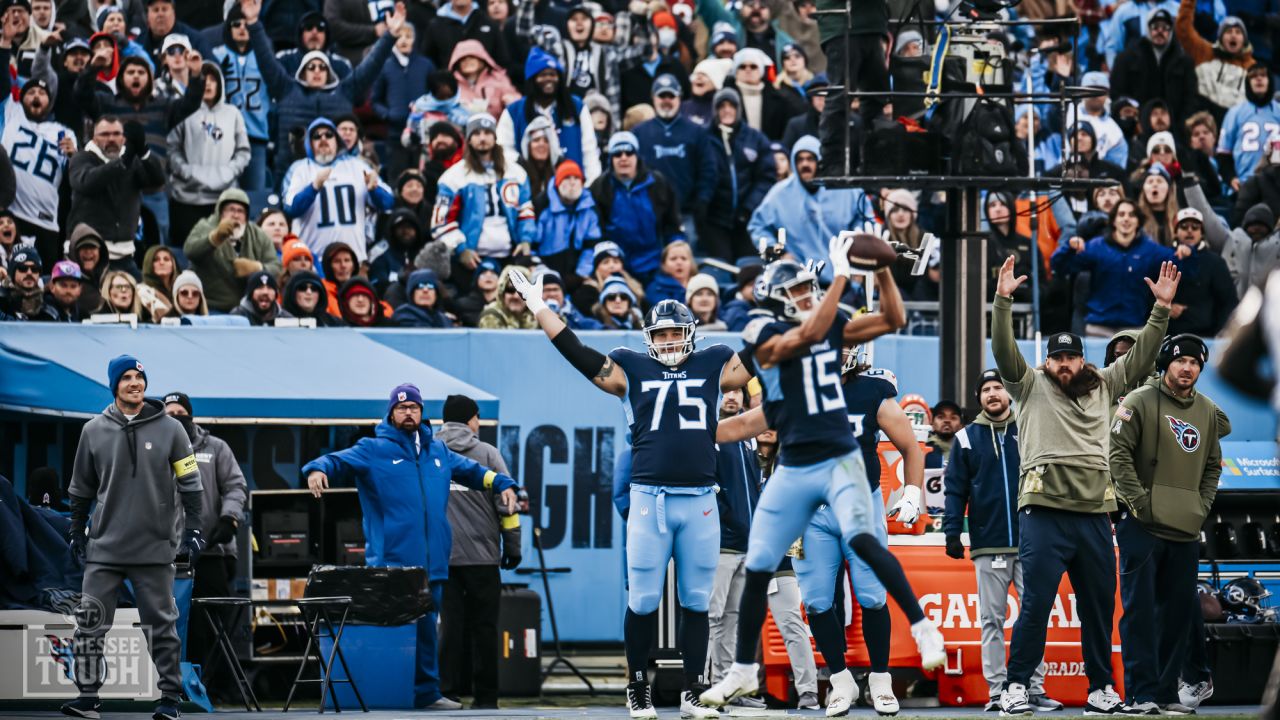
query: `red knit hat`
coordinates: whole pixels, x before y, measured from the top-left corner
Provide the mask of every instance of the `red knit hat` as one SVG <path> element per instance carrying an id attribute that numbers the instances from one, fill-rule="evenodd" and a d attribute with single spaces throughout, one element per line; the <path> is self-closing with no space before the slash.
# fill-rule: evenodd
<path id="1" fill-rule="evenodd" d="M 584 175 L 578 163 L 571 159 L 567 159 L 559 164 L 556 171 L 555 178 L 555 184 L 557 188 L 565 178 L 574 177 L 585 181 Z"/>
<path id="2" fill-rule="evenodd" d="M 676 18 L 670 11 L 659 11 L 652 16 L 651 23 L 655 29 L 663 27 L 667 27 L 673 29 L 678 29 Z"/>

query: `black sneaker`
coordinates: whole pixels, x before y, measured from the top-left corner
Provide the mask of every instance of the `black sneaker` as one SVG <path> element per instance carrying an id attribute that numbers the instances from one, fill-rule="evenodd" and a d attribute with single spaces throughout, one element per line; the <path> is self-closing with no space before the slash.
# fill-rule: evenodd
<path id="1" fill-rule="evenodd" d="M 81 697 L 61 705 L 62 714 L 72 717 L 79 718 L 83 718 L 87 720 L 99 720 L 101 716 L 101 704 L 98 698 Z"/>
<path id="2" fill-rule="evenodd" d="M 163 698 L 157 703 L 155 711 L 152 716 L 153 720 L 180 720 L 181 714 L 178 702 L 171 699 Z"/>
<path id="3" fill-rule="evenodd" d="M 1114 690 L 1113 686 L 1108 685 L 1103 688 L 1094 690 L 1089 693 L 1083 714 L 1088 715 L 1114 715 L 1126 712 L 1126 707 L 1120 697 Z"/>
<path id="4" fill-rule="evenodd" d="M 1155 702 L 1144 702 L 1130 705 L 1124 705 L 1118 710 L 1119 714 L 1140 716 L 1161 715 L 1160 707 Z"/>
<path id="5" fill-rule="evenodd" d="M 1001 695 L 990 696 L 988 702 L 984 709 L 985 712 L 997 712 L 1001 710 L 1001 705 L 1000 703 Z"/>

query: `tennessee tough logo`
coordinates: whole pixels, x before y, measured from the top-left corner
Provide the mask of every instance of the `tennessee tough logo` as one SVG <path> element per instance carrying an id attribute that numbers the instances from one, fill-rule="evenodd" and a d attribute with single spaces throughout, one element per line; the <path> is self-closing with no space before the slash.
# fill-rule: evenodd
<path id="1" fill-rule="evenodd" d="M 1195 452 L 1199 448 L 1201 438 L 1199 430 L 1191 424 L 1172 416 L 1166 415 L 1170 428 L 1182 449 L 1189 453 Z"/>

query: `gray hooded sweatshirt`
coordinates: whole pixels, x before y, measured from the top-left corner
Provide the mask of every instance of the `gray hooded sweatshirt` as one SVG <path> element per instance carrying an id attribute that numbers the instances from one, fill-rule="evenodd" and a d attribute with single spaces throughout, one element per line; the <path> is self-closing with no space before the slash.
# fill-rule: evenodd
<path id="1" fill-rule="evenodd" d="M 238 522 L 242 520 L 246 496 L 247 482 L 228 444 L 198 425 L 193 425 L 195 437 L 192 444 L 203 490 L 200 526 L 207 539 L 221 517 L 230 516 Z M 236 539 L 220 545 L 208 545 L 203 554 L 237 556 Z"/>
<path id="2" fill-rule="evenodd" d="M 498 565 L 500 561 L 499 534 L 504 546 L 517 555 L 520 551 L 521 534 L 518 515 L 507 515 L 497 495 L 491 491 L 478 491 L 451 481 L 447 517 L 453 533 L 453 542 L 450 560 L 450 566 Z M 492 445 L 481 441 L 466 423 L 447 422 L 434 434 L 452 451 L 469 458 L 501 474 L 508 474 L 508 469 L 500 452 Z"/>
<path id="3" fill-rule="evenodd" d="M 136 418 L 128 420 L 114 403 L 84 425 L 76 453 L 69 490 L 73 512 L 73 528 L 76 524 L 76 509 L 96 500 L 88 533 L 87 562 L 116 565 L 170 564 L 175 559 L 183 526 L 199 527 L 202 489 L 198 465 L 183 425 L 165 414 L 159 400 L 147 399 Z"/>

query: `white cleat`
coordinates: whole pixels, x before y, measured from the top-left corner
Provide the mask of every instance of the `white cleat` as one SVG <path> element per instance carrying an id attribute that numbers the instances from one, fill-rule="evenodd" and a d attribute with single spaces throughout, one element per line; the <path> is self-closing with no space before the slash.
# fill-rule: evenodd
<path id="1" fill-rule="evenodd" d="M 899 703 L 893 691 L 892 682 L 892 675 L 888 673 L 877 673 L 873 672 L 868 675 L 869 693 L 873 702 L 873 706 L 877 713 L 883 716 L 893 716 L 899 712 Z"/>
<path id="2" fill-rule="evenodd" d="M 659 717 L 652 703 L 649 683 L 643 680 L 629 683 L 626 690 L 626 698 L 630 717 L 634 719 L 655 720 Z"/>
<path id="3" fill-rule="evenodd" d="M 930 670 L 944 665 L 946 661 L 946 651 L 943 637 L 934 623 L 926 618 L 914 624 L 910 627 L 911 634 L 916 643 L 922 662 L 923 669 Z"/>
<path id="4" fill-rule="evenodd" d="M 704 705 L 693 691 L 686 690 L 682 692 L 680 708 L 682 718 L 691 719 L 698 719 L 719 718 L 719 712 L 715 709 Z"/>
<path id="5" fill-rule="evenodd" d="M 832 717 L 843 716 L 847 715 L 852 704 L 858 696 L 858 687 L 850 671 L 847 668 L 830 676 L 830 689 L 827 700 L 826 717 Z"/>
<path id="6" fill-rule="evenodd" d="M 742 664 L 734 662 L 720 681 L 702 693 L 698 698 L 703 705 L 713 708 L 721 708 L 736 698 L 755 693 L 758 688 L 758 667 L 755 663 L 747 664 Z"/>

